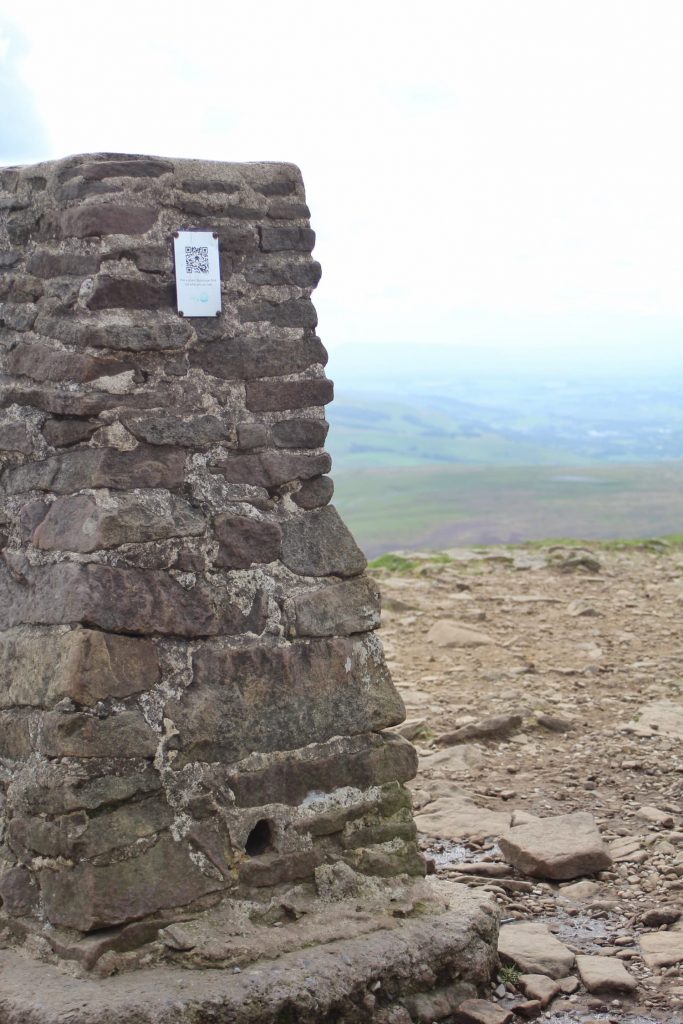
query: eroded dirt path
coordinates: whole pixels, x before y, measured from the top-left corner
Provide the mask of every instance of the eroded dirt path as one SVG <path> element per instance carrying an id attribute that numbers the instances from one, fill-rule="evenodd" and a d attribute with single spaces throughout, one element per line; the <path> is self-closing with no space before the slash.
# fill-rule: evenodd
<path id="1" fill-rule="evenodd" d="M 583 548 L 453 550 L 447 563 L 410 555 L 418 563 L 404 573 L 377 570 L 384 601 L 382 636 L 393 675 L 407 706 L 408 722 L 399 729 L 417 744 L 421 771 L 413 786 L 417 820 L 436 870 L 491 888 L 502 905 L 504 921 L 533 920 L 546 924 L 573 952 L 619 958 L 637 982 L 636 992 L 560 993 L 543 1012 L 555 1020 L 683 1020 L 683 921 L 672 920 L 683 901 L 683 549 L 609 550 L 590 546 Z M 577 811 L 592 813 L 612 855 L 614 865 L 576 888 L 527 876 L 512 869 L 495 878 L 466 875 L 459 864 L 503 860 L 494 840 L 509 827 L 511 814 L 548 817 Z M 510 725 L 494 738 L 469 737 L 458 742 L 439 742 L 440 736 L 490 717 L 521 714 L 521 726 Z M 641 945 L 642 934 L 668 931 L 666 964 L 657 966 Z M 500 1004 L 519 1000 L 509 987 Z"/>

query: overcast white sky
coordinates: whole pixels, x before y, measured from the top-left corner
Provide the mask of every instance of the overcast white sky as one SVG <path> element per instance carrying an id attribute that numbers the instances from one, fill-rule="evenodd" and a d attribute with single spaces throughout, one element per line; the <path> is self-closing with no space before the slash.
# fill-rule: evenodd
<path id="1" fill-rule="evenodd" d="M 679 0 L 393 0 L 206 0 L 192 3 L 169 0 L 34 0 L 23 5 L 0 0 L 0 164 L 101 150 L 238 160 L 292 160 L 303 168 L 324 275 L 316 297 L 323 339 L 330 345 L 346 342 L 466 344 L 469 340 L 543 348 L 573 344 L 572 323 L 582 323 L 578 348 L 672 345 L 683 351 L 683 145 L 680 128 L 683 105 L 683 2 Z M 633 316 L 644 331 L 621 331 Z"/>

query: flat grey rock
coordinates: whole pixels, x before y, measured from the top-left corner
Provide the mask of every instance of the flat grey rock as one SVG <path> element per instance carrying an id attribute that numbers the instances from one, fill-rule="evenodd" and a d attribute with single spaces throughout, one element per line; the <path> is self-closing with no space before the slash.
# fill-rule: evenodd
<path id="1" fill-rule="evenodd" d="M 202 1020 L 240 1024 L 268 1024 L 286 1017 L 300 1024 L 345 1024 L 362 1018 L 372 1020 L 362 1002 L 379 980 L 381 987 L 391 979 L 392 992 L 435 993 L 428 980 L 436 973 L 446 972 L 465 998 L 485 990 L 495 967 L 496 912 L 491 902 L 460 886 L 449 886 L 449 910 L 407 919 L 385 918 L 385 926 L 369 934 L 285 953 L 278 957 L 252 964 L 235 974 L 230 966 L 224 969 L 155 968 L 101 978 L 79 978 L 9 950 L 0 952 L 0 1020 L 5 1024 L 122 1024 L 192 1024 Z"/>
<path id="2" fill-rule="evenodd" d="M 536 877 L 558 880 L 569 880 L 609 868 L 613 860 L 603 842 L 592 815 L 579 812 L 573 814 L 554 816 L 514 828 L 499 837 L 499 845 L 507 861 L 524 873 Z"/>
<path id="3" fill-rule="evenodd" d="M 626 969 L 622 961 L 616 957 L 584 955 L 579 955 L 576 959 L 578 970 L 583 984 L 590 993 L 599 994 L 607 994 L 615 992 L 634 992 L 638 986 L 635 979 Z"/>
<path id="4" fill-rule="evenodd" d="M 498 950 L 503 962 L 511 963 L 517 966 L 523 974 L 541 974 L 556 979 L 565 977 L 574 965 L 575 957 L 571 950 L 553 936 L 544 925 L 530 922 L 516 924 L 507 924 L 500 928 Z"/>

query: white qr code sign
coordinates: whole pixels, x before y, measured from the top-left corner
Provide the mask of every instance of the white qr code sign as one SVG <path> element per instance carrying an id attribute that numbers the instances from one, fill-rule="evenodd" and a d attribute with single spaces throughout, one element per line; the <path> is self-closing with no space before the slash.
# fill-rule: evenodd
<path id="1" fill-rule="evenodd" d="M 208 231 L 197 232 L 180 231 L 174 234 L 174 251 L 178 314 L 185 317 L 215 317 L 221 313 L 221 295 L 218 238 L 216 234 Z"/>

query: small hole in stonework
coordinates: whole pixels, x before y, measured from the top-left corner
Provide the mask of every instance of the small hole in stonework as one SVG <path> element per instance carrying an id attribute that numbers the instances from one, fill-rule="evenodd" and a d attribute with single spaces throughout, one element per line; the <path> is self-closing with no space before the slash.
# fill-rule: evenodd
<path id="1" fill-rule="evenodd" d="M 258 821 L 247 837 L 245 845 L 245 851 L 247 855 L 252 857 L 260 855 L 268 851 L 271 847 L 272 832 L 270 824 L 267 820 L 263 819 Z"/>

